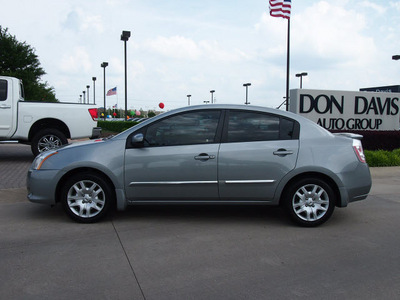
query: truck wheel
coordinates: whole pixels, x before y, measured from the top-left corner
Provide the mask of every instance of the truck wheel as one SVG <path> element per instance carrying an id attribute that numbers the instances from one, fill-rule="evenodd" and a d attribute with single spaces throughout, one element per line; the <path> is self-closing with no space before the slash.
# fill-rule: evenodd
<path id="1" fill-rule="evenodd" d="M 317 226 L 327 221 L 331 216 L 334 210 L 336 201 L 334 192 L 330 185 L 321 179 L 315 178 L 304 178 L 291 185 L 285 193 L 283 201 L 289 215 L 294 222 L 302 226 L 309 227 Z"/>
<path id="2" fill-rule="evenodd" d="M 114 196 L 110 184 L 102 177 L 94 173 L 88 172 L 79 173 L 72 176 L 66 181 L 61 190 L 61 203 L 68 216 L 74 220 L 83 223 L 92 223 L 99 220 L 105 216 L 112 206 L 114 202 Z"/>
<path id="3" fill-rule="evenodd" d="M 33 138 L 31 144 L 31 149 L 34 155 L 36 156 L 40 153 L 49 150 L 54 149 L 60 147 L 60 146 L 68 143 L 68 141 L 65 135 L 60 131 L 56 129 L 44 129 L 36 133 Z"/>

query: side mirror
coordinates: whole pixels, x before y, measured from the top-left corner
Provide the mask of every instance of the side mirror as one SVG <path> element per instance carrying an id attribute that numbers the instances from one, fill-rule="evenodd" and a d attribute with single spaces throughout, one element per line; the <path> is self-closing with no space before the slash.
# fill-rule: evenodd
<path id="1" fill-rule="evenodd" d="M 131 142 L 134 147 L 143 147 L 144 143 L 144 135 L 142 133 L 138 133 L 133 136 L 132 137 Z"/>

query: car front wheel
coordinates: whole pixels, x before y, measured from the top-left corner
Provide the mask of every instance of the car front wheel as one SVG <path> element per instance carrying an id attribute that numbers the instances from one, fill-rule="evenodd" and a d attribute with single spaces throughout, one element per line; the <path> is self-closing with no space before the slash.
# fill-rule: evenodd
<path id="1" fill-rule="evenodd" d="M 112 190 L 109 183 L 102 177 L 93 173 L 83 173 L 74 175 L 66 181 L 61 190 L 61 201 L 64 209 L 69 216 L 74 220 L 83 223 L 92 223 L 97 221 L 104 217 L 110 209 L 111 206 L 114 200 Z"/>
<path id="2" fill-rule="evenodd" d="M 335 194 L 330 185 L 323 180 L 316 178 L 304 178 L 291 185 L 284 196 L 284 203 L 291 219 L 300 225 L 308 227 L 317 226 L 327 221 L 331 216 L 334 210 L 336 200 L 335 199 Z"/>

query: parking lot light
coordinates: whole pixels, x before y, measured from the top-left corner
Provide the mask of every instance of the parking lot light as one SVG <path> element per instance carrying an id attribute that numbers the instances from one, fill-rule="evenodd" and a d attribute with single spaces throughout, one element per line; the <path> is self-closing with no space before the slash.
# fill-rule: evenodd
<path id="1" fill-rule="evenodd" d="M 211 104 L 215 102 L 214 101 L 213 95 L 215 91 L 216 90 L 212 90 L 210 91 L 211 95 Z"/>
<path id="2" fill-rule="evenodd" d="M 300 89 L 302 89 L 302 78 L 303 76 L 307 76 L 309 74 L 307 72 L 304 72 L 296 74 L 296 77 L 300 77 Z"/>
<path id="3" fill-rule="evenodd" d="M 246 83 L 242 85 L 245 87 L 246 87 L 246 99 L 245 104 L 247 105 L 251 103 L 249 102 L 248 101 L 248 87 L 251 86 L 251 83 Z"/>

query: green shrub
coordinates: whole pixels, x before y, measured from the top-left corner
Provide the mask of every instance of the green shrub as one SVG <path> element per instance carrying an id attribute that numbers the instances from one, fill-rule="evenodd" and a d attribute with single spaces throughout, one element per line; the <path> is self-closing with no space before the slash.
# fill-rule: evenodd
<path id="1" fill-rule="evenodd" d="M 137 122 L 129 121 L 128 122 L 122 121 L 100 121 L 99 119 L 98 124 L 98 126 L 102 128 L 103 130 L 108 131 L 119 133 L 128 129 L 137 124 Z"/>
<path id="2" fill-rule="evenodd" d="M 377 150 L 378 151 L 365 150 L 366 161 L 370 167 L 374 167 L 395 166 L 400 166 L 400 149 L 397 149 L 393 151 Z"/>

